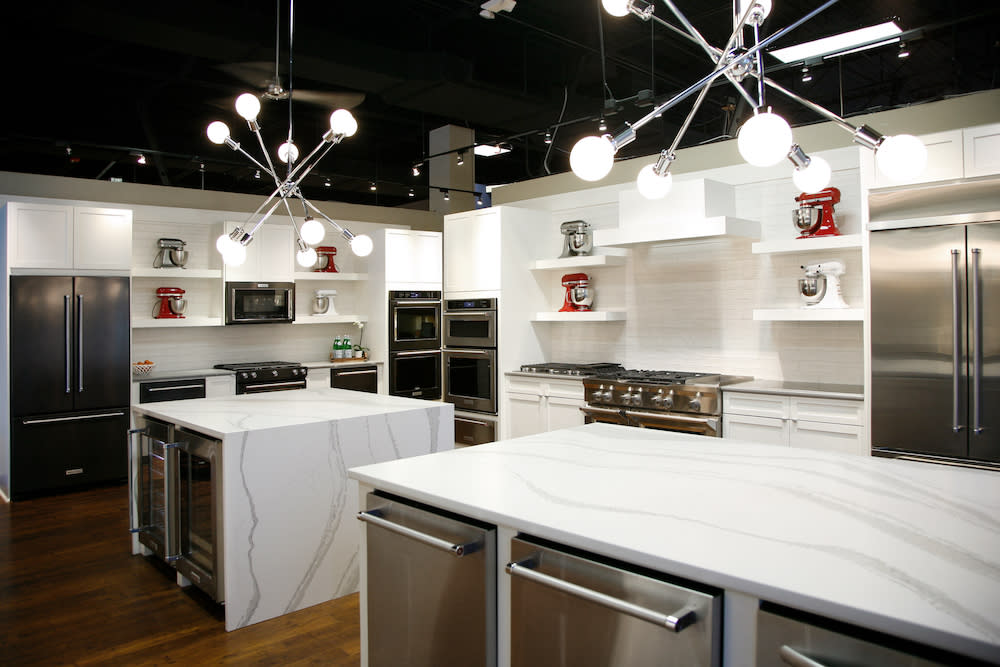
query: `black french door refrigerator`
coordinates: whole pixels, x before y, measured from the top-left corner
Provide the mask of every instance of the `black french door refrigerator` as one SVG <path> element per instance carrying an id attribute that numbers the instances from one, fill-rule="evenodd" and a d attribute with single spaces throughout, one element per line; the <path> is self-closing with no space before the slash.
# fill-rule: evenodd
<path id="1" fill-rule="evenodd" d="M 870 238 L 871 289 L 872 421 L 872 454 L 1000 468 L 1000 222 L 987 220 L 962 224 L 940 224 L 872 231 Z"/>
<path id="2" fill-rule="evenodd" d="M 10 329 L 11 499 L 85 485 L 126 479 L 126 451 L 130 394 L 130 320 L 129 279 L 125 277 L 15 276 L 10 277 Z"/>

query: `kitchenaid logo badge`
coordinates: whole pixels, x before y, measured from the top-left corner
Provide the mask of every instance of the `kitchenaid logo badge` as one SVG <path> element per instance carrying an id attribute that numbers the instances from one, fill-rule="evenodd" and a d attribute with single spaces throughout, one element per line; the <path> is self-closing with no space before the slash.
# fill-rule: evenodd
<path id="1" fill-rule="evenodd" d="M 257 282 L 256 287 L 261 288 L 268 288 L 271 286 L 267 283 L 258 283 Z"/>

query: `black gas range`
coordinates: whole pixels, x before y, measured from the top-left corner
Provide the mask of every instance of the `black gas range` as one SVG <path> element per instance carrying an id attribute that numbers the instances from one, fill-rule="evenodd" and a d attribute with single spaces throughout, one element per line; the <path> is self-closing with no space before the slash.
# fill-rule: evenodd
<path id="1" fill-rule="evenodd" d="M 247 394 L 298 389 L 305 389 L 308 369 L 298 362 L 270 361 L 263 362 L 248 362 L 221 364 L 216 364 L 214 368 L 233 371 L 236 379 L 236 394 Z"/>
<path id="2" fill-rule="evenodd" d="M 736 376 L 713 373 L 627 369 L 620 369 L 583 378 L 587 406 L 582 409 L 588 422 L 601 422 L 721 437 L 722 397 L 721 386 L 751 380 L 750 376 Z"/>

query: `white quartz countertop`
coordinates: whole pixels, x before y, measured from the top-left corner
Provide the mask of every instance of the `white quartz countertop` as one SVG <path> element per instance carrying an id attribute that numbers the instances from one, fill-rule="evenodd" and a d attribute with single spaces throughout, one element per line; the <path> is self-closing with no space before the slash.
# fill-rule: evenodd
<path id="1" fill-rule="evenodd" d="M 731 392 L 761 393 L 820 398 L 829 398 L 859 400 L 864 400 L 864 389 L 862 385 L 835 384 L 770 380 L 752 380 L 723 386 L 722 392 Z"/>
<path id="2" fill-rule="evenodd" d="M 464 515 L 693 580 L 1000 663 L 1000 477 L 998 473 L 930 464 L 838 454 L 597 423 L 426 456 L 353 468 L 349 475 L 367 485 Z"/>
<path id="3" fill-rule="evenodd" d="M 132 405 L 133 411 L 191 428 L 207 435 L 220 438 L 244 432 L 334 421 L 413 410 L 442 409 L 453 409 L 451 404 L 379 394 L 328 388 L 309 388 L 300 390 L 259 393 Z"/>

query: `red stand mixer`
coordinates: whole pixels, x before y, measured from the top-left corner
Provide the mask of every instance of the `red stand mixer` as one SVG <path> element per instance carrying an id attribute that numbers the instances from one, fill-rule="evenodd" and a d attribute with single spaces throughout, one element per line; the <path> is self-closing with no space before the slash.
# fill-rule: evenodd
<path id="1" fill-rule="evenodd" d="M 834 219 L 834 205 L 841 201 L 841 193 L 837 188 L 829 187 L 814 193 L 803 193 L 794 198 L 799 203 L 799 207 L 793 211 L 793 218 L 796 228 L 802 233 L 797 238 L 808 238 L 824 236 L 836 236 L 841 234 Z"/>
<path id="2" fill-rule="evenodd" d="M 589 275 L 582 273 L 573 273 L 562 276 L 562 285 L 566 290 L 564 304 L 558 312 L 576 312 L 591 311 L 594 298 L 594 292 L 589 282 Z"/>
<path id="3" fill-rule="evenodd" d="M 160 300 L 158 304 L 154 306 L 153 317 L 157 319 L 184 318 L 183 312 L 186 310 L 187 300 L 183 298 L 185 290 L 174 287 L 161 287 L 156 290 L 156 295 Z"/>
<path id="4" fill-rule="evenodd" d="M 337 248 L 332 246 L 317 246 L 315 250 L 317 254 L 318 258 L 316 266 L 313 270 L 315 272 L 331 272 L 329 273 L 339 272 L 335 264 L 335 257 L 337 253 Z"/>

